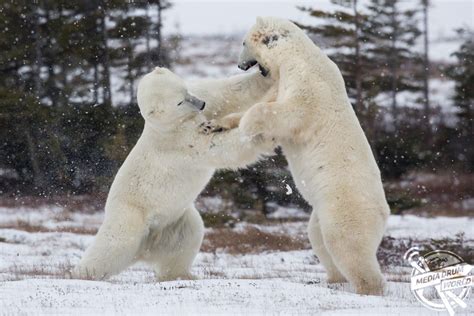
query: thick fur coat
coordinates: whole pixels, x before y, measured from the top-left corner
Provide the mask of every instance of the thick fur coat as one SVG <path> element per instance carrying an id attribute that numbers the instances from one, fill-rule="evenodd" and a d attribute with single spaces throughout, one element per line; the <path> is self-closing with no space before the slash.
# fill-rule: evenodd
<path id="1" fill-rule="evenodd" d="M 278 95 L 275 102 L 258 103 L 245 113 L 238 128 L 248 139 L 262 134 L 267 138 L 274 138 L 281 145 L 297 187 L 303 196 L 313 207 L 308 232 L 312 247 L 327 271 L 329 282 L 343 282 L 348 279 L 359 294 L 382 294 L 384 281 L 376 256 L 376 251 L 381 241 L 389 212 L 379 170 L 367 140 L 349 101 L 342 76 L 337 66 L 295 25 L 287 20 L 275 18 L 259 18 L 246 36 L 239 66 L 245 69 L 256 63 L 278 83 Z"/>
<path id="2" fill-rule="evenodd" d="M 212 118 L 218 118 L 222 115 L 247 109 L 257 101 L 262 100 L 270 93 L 272 82 L 258 74 L 242 75 L 220 80 L 203 80 L 189 83 L 189 89 L 195 96 L 190 95 L 184 82 L 169 70 L 162 68 L 157 68 L 140 80 L 137 97 L 141 113 L 145 120 L 143 133 L 119 170 L 110 189 L 105 208 L 105 219 L 92 244 L 73 271 L 73 277 L 82 278 L 102 279 L 118 273 L 140 259 L 153 265 L 159 280 L 191 279 L 190 267 L 201 245 L 204 233 L 202 220 L 194 205 L 194 200 L 210 180 L 216 168 L 239 168 L 255 162 L 261 155 L 272 151 L 274 144 L 267 142 L 251 143 L 243 142 L 237 129 L 211 135 L 202 123 Z"/>

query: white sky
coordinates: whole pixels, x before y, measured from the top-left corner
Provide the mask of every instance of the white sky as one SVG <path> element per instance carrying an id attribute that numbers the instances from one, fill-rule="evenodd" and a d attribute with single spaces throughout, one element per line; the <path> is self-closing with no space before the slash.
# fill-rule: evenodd
<path id="1" fill-rule="evenodd" d="M 320 9 L 330 9 L 332 5 L 329 0 L 297 1 L 273 1 L 259 0 L 255 1 L 243 0 L 222 0 L 218 1 L 184 0 L 173 0 L 174 6 L 165 13 L 165 34 L 178 30 L 182 34 L 210 34 L 243 33 L 254 23 L 256 16 L 277 16 L 294 20 L 314 23 L 315 19 L 300 11 L 295 7 L 299 5 L 316 7 Z M 441 37 L 448 37 L 454 34 L 454 29 L 463 26 L 474 28 L 474 0 L 432 0 L 432 6 L 429 13 L 430 41 L 435 41 Z M 421 0 L 405 0 L 408 5 Z M 361 6 L 369 0 L 360 0 Z M 444 54 L 435 50 L 435 54 Z M 439 50 L 444 49 L 439 46 Z"/>

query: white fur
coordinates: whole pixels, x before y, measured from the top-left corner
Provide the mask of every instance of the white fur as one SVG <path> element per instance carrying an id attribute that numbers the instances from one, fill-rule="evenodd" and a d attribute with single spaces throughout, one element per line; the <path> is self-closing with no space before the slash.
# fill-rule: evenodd
<path id="1" fill-rule="evenodd" d="M 142 135 L 118 172 L 110 189 L 105 208 L 105 219 L 93 242 L 72 274 L 77 278 L 101 279 L 120 272 L 137 260 L 149 262 L 154 268 L 159 280 L 170 280 L 180 278 L 191 278 L 190 267 L 201 245 L 203 234 L 203 221 L 194 206 L 195 199 L 211 178 L 216 168 L 234 168 L 243 167 L 257 160 L 262 153 L 271 151 L 273 144 L 267 143 L 250 144 L 241 141 L 239 131 L 235 130 L 216 134 L 204 135 L 198 132 L 199 125 L 208 119 L 231 112 L 247 109 L 266 94 L 271 86 L 271 82 L 262 78 L 259 74 L 243 75 L 221 80 L 209 80 L 190 83 L 190 91 L 207 102 L 204 113 L 198 112 L 185 102 L 178 106 L 187 94 L 186 85 L 182 80 L 167 69 L 157 68 L 142 79 L 139 84 L 137 97 L 140 110 L 145 119 L 145 126 Z"/>
<path id="2" fill-rule="evenodd" d="M 343 79 L 337 66 L 294 24 L 286 20 L 275 18 L 259 18 L 245 38 L 245 43 L 240 62 L 254 59 L 267 70 L 274 81 L 279 81 L 277 102 L 259 103 L 252 107 L 241 120 L 240 129 L 245 136 L 250 137 L 262 134 L 268 138 L 275 138 L 281 145 L 298 189 L 313 208 L 308 230 L 313 249 L 327 270 L 329 282 L 341 282 L 348 279 L 359 294 L 382 294 L 384 281 L 375 255 L 382 237 L 389 212 L 379 171 L 367 140 L 348 99 Z"/>

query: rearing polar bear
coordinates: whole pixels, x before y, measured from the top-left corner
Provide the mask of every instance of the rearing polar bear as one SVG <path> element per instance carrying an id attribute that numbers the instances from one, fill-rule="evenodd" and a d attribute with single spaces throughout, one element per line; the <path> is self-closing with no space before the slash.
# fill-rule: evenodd
<path id="1" fill-rule="evenodd" d="M 159 280 L 191 279 L 190 267 L 201 245 L 204 233 L 203 221 L 194 206 L 194 200 L 207 184 L 217 168 L 239 168 L 255 162 L 264 152 L 271 153 L 274 146 L 272 142 L 247 143 L 242 141 L 238 129 L 218 134 L 198 133 L 209 128 L 202 124 L 206 119 L 234 111 L 244 110 L 268 95 L 272 98 L 272 84 L 258 74 L 236 76 L 229 78 L 194 82 L 188 85 L 180 78 L 167 69 L 157 68 L 140 80 L 137 93 L 137 101 L 145 121 L 143 133 L 119 170 L 110 189 L 105 208 L 105 218 L 92 244 L 72 272 L 72 277 L 102 279 L 118 273 L 139 260 L 151 263 Z M 200 98 L 205 98 L 205 102 L 189 94 L 187 87 Z"/>
<path id="2" fill-rule="evenodd" d="M 256 104 L 245 113 L 240 122 L 239 129 L 247 138 L 262 134 L 268 138 L 275 138 L 282 147 L 297 187 L 303 196 L 313 207 L 308 232 L 313 249 L 328 272 L 328 282 L 342 282 L 348 279 L 358 294 L 382 294 L 384 282 L 376 256 L 376 251 L 381 241 L 389 212 L 378 168 L 368 142 L 349 101 L 342 76 L 337 66 L 295 25 L 287 20 L 276 18 L 257 18 L 257 22 L 246 35 L 238 67 L 246 70 L 256 64 L 275 81 L 279 81 L 277 101 Z"/>

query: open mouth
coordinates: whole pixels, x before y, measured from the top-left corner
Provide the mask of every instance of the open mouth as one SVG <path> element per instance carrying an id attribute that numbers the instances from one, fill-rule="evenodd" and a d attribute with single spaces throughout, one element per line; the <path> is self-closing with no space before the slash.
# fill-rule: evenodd
<path id="1" fill-rule="evenodd" d="M 256 65 L 258 65 L 260 73 L 265 77 L 268 75 L 269 71 L 269 70 L 265 68 L 259 63 L 255 60 L 250 60 L 252 61 L 244 62 L 243 64 L 239 64 L 238 67 L 243 70 L 246 71 Z"/>
<path id="2" fill-rule="evenodd" d="M 262 76 L 266 77 L 267 76 L 269 72 L 268 69 L 265 68 L 259 64 L 258 63 L 259 70 L 262 75 Z"/>

